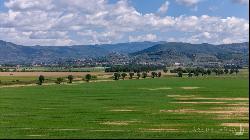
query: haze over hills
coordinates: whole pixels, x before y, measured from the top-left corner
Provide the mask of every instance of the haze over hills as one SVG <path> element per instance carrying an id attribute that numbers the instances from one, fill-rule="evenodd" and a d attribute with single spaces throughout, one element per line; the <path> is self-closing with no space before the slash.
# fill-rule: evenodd
<path id="1" fill-rule="evenodd" d="M 0 64 L 13 63 L 21 63 L 44 62 L 49 62 L 56 61 L 59 59 L 63 60 L 66 59 L 73 59 L 96 58 L 101 58 L 109 55 L 115 53 L 127 56 L 125 61 L 132 61 L 136 63 L 156 63 L 167 64 L 177 62 L 181 62 L 187 64 L 197 62 L 195 63 L 204 62 L 222 62 L 229 63 L 248 64 L 249 52 L 249 42 L 241 43 L 215 45 L 203 43 L 204 44 L 177 43 L 179 42 L 140 42 L 124 43 L 114 44 L 92 45 L 59 46 L 29 46 L 17 45 L 13 43 L 2 41 L 0 41 Z"/>

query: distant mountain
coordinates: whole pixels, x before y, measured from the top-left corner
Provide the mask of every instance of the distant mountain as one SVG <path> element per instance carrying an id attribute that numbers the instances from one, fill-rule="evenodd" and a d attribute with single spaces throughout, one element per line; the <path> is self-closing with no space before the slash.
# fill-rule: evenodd
<path id="1" fill-rule="evenodd" d="M 154 63 L 159 62 L 162 64 L 172 64 L 176 62 L 188 64 L 193 63 L 197 64 L 200 63 L 214 62 L 233 63 L 248 64 L 249 60 L 249 42 L 243 43 L 226 44 L 218 45 L 213 45 L 205 43 L 201 44 L 196 44 L 173 42 L 140 42 L 124 43 L 114 44 L 92 45 L 85 45 L 63 46 L 29 46 L 17 45 L 13 43 L 2 41 L 0 39 L 0 64 L 13 63 L 20 63 L 45 62 L 53 62 L 59 60 L 72 59 L 95 58 L 101 58 L 106 61 L 117 63 L 117 62 L 122 63 L 125 61 L 128 62 L 144 63 L 145 62 Z"/>
<path id="2" fill-rule="evenodd" d="M 175 62 L 188 64 L 189 63 L 205 63 L 210 62 L 233 63 L 248 64 L 249 60 L 249 44 L 248 42 L 244 43 L 226 44 L 220 45 L 213 45 L 205 43 L 201 44 L 180 43 L 174 42 L 168 42 L 170 43 L 160 44 L 151 47 L 144 50 L 133 53 L 130 54 L 131 57 L 135 57 L 137 62 L 160 62 L 175 63 Z"/>
<path id="3" fill-rule="evenodd" d="M 144 42 L 136 42 L 126 43 L 112 44 L 96 45 L 98 47 L 103 48 L 109 51 L 113 52 L 117 52 L 123 54 L 133 53 L 139 51 L 146 49 L 155 45 L 160 44 L 167 43 L 165 42 L 150 42 L 146 41 Z"/>
<path id="4" fill-rule="evenodd" d="M 30 63 L 34 61 L 39 62 L 49 62 L 54 61 L 60 59 L 67 59 L 71 58 L 75 59 L 90 58 L 100 57 L 105 56 L 113 52 L 116 52 L 124 54 L 131 53 L 142 50 L 160 43 L 161 42 L 142 42 L 126 43 L 114 44 L 92 45 L 85 45 L 63 46 L 29 46 L 17 45 L 13 43 L 2 41 L 0 39 L 0 64 L 7 63 Z"/>

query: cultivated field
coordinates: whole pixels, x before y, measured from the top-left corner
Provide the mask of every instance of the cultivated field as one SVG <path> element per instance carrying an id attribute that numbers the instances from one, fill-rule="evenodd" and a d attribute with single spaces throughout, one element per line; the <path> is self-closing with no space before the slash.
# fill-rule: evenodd
<path id="1" fill-rule="evenodd" d="M 108 81 L 85 83 L 79 83 L 56 85 L 50 85 L 8 88 L 0 88 L 0 138 L 248 138 L 249 134 L 249 95 L 248 76 L 226 76 L 216 77 L 212 76 L 210 77 L 198 77 L 189 78 L 165 77 L 152 79 Z"/>

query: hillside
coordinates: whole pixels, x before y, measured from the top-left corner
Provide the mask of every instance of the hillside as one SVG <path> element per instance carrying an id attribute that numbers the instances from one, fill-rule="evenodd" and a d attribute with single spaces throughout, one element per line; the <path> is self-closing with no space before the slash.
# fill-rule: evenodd
<path id="1" fill-rule="evenodd" d="M 60 60 L 71 59 L 98 58 L 106 57 L 103 60 L 106 62 L 111 62 L 115 64 L 119 64 L 126 63 L 132 60 L 133 62 L 138 63 L 147 63 L 172 64 L 176 62 L 180 63 L 189 64 L 194 65 L 192 64 L 219 63 L 227 63 L 248 64 L 249 52 L 249 43 L 241 43 L 229 44 L 215 45 L 203 43 L 204 44 L 177 43 L 179 42 L 140 42 L 124 43 L 114 44 L 92 45 L 59 46 L 27 46 L 17 45 L 13 43 L 2 41 L 0 41 L 0 64 L 13 63 L 19 63 L 48 62 L 52 62 Z M 122 58 L 111 57 L 114 54 Z"/>
<path id="2" fill-rule="evenodd" d="M 205 43 L 201 44 L 179 43 L 173 42 L 168 42 L 170 43 L 160 44 L 156 45 L 141 51 L 134 53 L 129 54 L 137 59 L 134 59 L 138 62 L 159 62 L 168 63 L 172 64 L 176 62 L 181 63 L 188 64 L 193 63 L 191 64 L 197 63 L 195 64 L 204 63 L 214 62 L 221 63 L 231 63 L 244 64 L 248 64 L 249 52 L 248 47 L 249 49 L 249 43 L 224 44 L 222 45 L 213 45 Z"/>
<path id="3" fill-rule="evenodd" d="M 27 46 L 17 45 L 13 43 L 2 41 L 0 39 L 0 64 L 7 63 L 31 63 L 35 61 L 36 62 L 50 62 L 55 61 L 61 59 L 67 59 L 71 58 L 74 59 L 93 58 L 105 56 L 113 52 L 122 53 L 124 54 L 131 53 L 142 50 L 155 45 L 159 43 L 155 42 L 143 42 L 125 43 L 115 44 L 93 45 L 86 45 L 64 46 Z"/>

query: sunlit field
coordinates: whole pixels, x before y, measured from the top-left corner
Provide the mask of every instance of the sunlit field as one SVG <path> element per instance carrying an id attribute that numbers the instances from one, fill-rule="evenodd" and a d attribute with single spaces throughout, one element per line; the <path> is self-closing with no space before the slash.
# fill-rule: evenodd
<path id="1" fill-rule="evenodd" d="M 221 76 L 183 78 L 163 76 L 162 78 L 155 78 L 112 81 L 108 81 L 84 83 L 79 83 L 55 85 L 46 85 L 40 86 L 36 85 L 27 87 L 12 87 L 0 88 L 0 138 L 248 138 L 249 134 L 249 96 L 248 75 L 242 74 L 237 75 Z"/>

